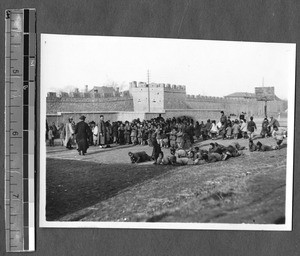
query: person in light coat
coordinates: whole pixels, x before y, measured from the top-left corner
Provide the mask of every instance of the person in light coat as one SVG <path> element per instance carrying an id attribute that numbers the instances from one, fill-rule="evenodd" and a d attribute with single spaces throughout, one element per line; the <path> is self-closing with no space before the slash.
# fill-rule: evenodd
<path id="1" fill-rule="evenodd" d="M 64 136 L 65 134 L 64 141 L 64 145 L 67 149 L 71 149 L 73 148 L 72 145 L 74 133 L 73 124 L 72 126 L 73 119 L 74 118 L 70 117 L 64 127 Z"/>

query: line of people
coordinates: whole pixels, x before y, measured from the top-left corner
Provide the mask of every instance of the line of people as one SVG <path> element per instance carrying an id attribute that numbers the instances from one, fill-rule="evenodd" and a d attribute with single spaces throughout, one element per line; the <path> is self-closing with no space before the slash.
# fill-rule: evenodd
<path id="1" fill-rule="evenodd" d="M 112 123 L 104 120 L 104 116 L 101 114 L 99 122 L 92 121 L 87 124 L 89 128 L 87 137 L 88 145 L 98 146 L 101 148 L 109 147 L 109 145 L 113 143 L 121 145 L 129 144 L 136 145 L 148 145 L 153 146 L 151 138 L 154 133 L 156 137 L 156 140 L 161 147 L 170 148 L 176 148 L 189 149 L 195 141 L 220 138 L 224 139 L 239 138 L 253 139 L 254 132 L 257 128 L 252 116 L 247 123 L 243 114 L 239 119 L 231 120 L 231 116 L 226 116 L 221 110 L 221 116 L 219 121 L 213 120 L 208 119 L 206 123 L 195 121 L 187 117 L 165 119 L 160 115 L 156 118 L 149 120 L 140 121 L 139 119 L 135 119 L 131 122 L 127 121 L 124 122 L 118 121 Z M 60 124 L 57 129 L 54 123 L 49 127 L 46 121 L 46 139 L 49 140 L 49 145 L 54 147 L 54 138 L 59 138 L 62 145 L 71 150 L 76 144 L 76 124 L 71 116 L 66 124 Z M 266 117 L 263 122 L 261 132 L 261 137 L 270 136 L 274 126 L 279 126 L 278 121 L 271 117 L 270 123 Z"/>

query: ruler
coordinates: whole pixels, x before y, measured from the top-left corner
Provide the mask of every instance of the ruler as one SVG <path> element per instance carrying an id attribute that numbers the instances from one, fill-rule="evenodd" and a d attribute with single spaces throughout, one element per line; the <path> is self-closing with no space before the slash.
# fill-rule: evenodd
<path id="1" fill-rule="evenodd" d="M 35 102 L 36 80 L 36 13 L 35 9 L 13 9 L 5 11 L 5 214 L 6 252 L 29 251 L 35 250 L 35 216 L 34 197 L 35 185 L 34 181 L 35 177 L 35 161 L 34 157 L 35 141 Z"/>

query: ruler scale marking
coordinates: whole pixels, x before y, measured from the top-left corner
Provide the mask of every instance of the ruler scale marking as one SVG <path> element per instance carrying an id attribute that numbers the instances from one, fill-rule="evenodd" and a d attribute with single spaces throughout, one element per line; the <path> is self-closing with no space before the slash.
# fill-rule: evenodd
<path id="1" fill-rule="evenodd" d="M 34 233 L 34 165 L 34 153 L 35 105 L 36 67 L 35 63 L 36 47 L 36 30 L 35 26 L 36 18 L 34 9 L 24 9 L 20 10 L 6 10 L 5 29 L 5 137 L 5 216 L 6 250 L 12 252 L 33 251 L 35 242 Z M 33 104 L 31 105 L 29 99 L 33 99 Z M 34 65 L 31 64 L 33 59 Z"/>

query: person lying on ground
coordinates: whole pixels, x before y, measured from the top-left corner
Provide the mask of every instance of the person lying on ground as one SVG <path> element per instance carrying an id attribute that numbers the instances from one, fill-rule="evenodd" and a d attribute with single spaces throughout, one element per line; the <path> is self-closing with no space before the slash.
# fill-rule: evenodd
<path id="1" fill-rule="evenodd" d="M 187 153 L 184 149 L 180 148 L 179 148 L 175 151 L 175 155 L 177 158 L 186 157 L 187 157 Z"/>
<path id="2" fill-rule="evenodd" d="M 249 151 L 252 152 L 257 150 L 257 146 L 254 144 L 252 139 L 249 139 Z"/>
<path id="3" fill-rule="evenodd" d="M 208 153 L 204 153 L 203 152 L 202 157 L 206 162 L 210 163 L 220 161 L 222 160 L 222 154 L 221 154 L 214 152 L 210 152 Z"/>
<path id="4" fill-rule="evenodd" d="M 270 151 L 275 150 L 277 146 L 271 146 L 262 144 L 259 140 L 256 145 L 257 147 L 257 151 Z"/>
<path id="5" fill-rule="evenodd" d="M 237 157 L 241 155 L 241 152 L 236 149 L 237 148 L 231 145 L 229 145 L 226 149 L 225 153 L 224 151 L 223 154 L 222 161 L 223 159 L 223 161 L 228 159 L 232 157 Z"/>
<path id="6" fill-rule="evenodd" d="M 241 146 L 238 142 L 234 143 L 233 144 L 233 145 L 236 149 L 240 151 L 241 150 L 245 150 L 246 149 L 245 146 Z"/>
<path id="7" fill-rule="evenodd" d="M 133 163 L 138 163 L 143 162 L 150 161 L 152 160 L 151 156 L 150 156 L 144 151 L 140 151 L 142 152 L 138 152 L 134 153 L 130 152 L 128 154 L 130 158 L 132 164 Z"/>
<path id="8" fill-rule="evenodd" d="M 210 143 L 210 146 L 208 152 L 211 153 L 217 153 L 221 155 L 222 155 L 222 154 L 224 150 L 224 149 L 223 145 L 221 145 L 217 143 Z"/>

